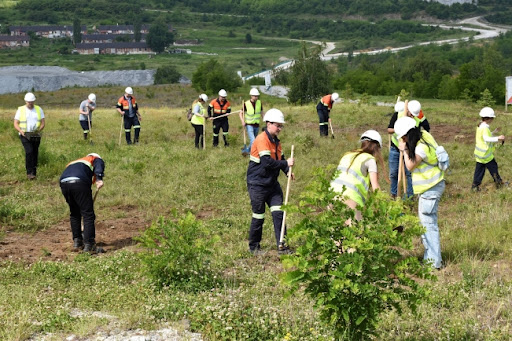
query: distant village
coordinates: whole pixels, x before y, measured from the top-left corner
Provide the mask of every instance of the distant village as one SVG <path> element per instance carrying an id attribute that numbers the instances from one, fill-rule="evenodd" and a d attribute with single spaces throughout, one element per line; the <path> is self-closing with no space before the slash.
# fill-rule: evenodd
<path id="1" fill-rule="evenodd" d="M 135 41 L 134 25 L 101 25 L 89 32 L 86 26 L 82 24 L 81 29 L 81 43 L 76 43 L 73 53 L 88 55 L 89 54 L 152 54 L 156 53 L 146 44 L 146 36 L 149 31 L 149 25 L 141 25 L 140 30 L 140 41 Z M 45 25 L 43 26 L 9 26 L 10 35 L 0 35 L 0 48 L 30 47 L 30 37 L 29 32 L 33 32 L 36 36 L 52 39 L 65 38 L 73 38 L 73 25 Z M 199 45 L 198 40 L 178 40 L 173 43 L 176 46 Z M 190 50 L 182 49 L 174 49 L 168 52 L 175 53 L 190 53 Z M 173 29 L 169 24 L 168 28 L 171 33 Z"/>

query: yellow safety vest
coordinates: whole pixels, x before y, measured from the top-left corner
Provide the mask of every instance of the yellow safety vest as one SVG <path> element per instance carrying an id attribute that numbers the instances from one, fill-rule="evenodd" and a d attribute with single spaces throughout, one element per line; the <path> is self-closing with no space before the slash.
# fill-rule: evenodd
<path id="1" fill-rule="evenodd" d="M 424 150 L 427 156 L 421 162 L 417 167 L 412 170 L 412 181 L 414 194 L 420 194 L 431 188 L 443 180 L 444 180 L 444 173 L 438 166 L 438 160 L 436 154 L 437 143 L 434 139 L 432 135 L 425 131 L 422 131 L 422 140 L 418 141 L 418 146 Z"/>
<path id="2" fill-rule="evenodd" d="M 200 117 L 194 114 L 193 115 L 191 121 L 192 124 L 199 125 L 204 125 L 204 117 Z M 193 108 L 198 104 L 200 107 L 200 114 L 205 115 L 206 113 L 206 111 L 203 106 L 201 102 L 196 102 L 194 105 L 193 103 Z"/>
<path id="3" fill-rule="evenodd" d="M 364 176 L 361 170 L 363 164 L 370 159 L 375 159 L 371 154 L 363 153 L 357 155 L 358 151 L 354 152 L 349 152 L 343 156 L 337 168 L 339 172 L 338 177 L 331 182 L 331 187 L 335 192 L 342 193 L 343 197 L 353 200 L 360 206 L 364 206 L 366 200 L 368 196 L 368 192 L 370 183 L 369 174 Z"/>
<path id="4" fill-rule="evenodd" d="M 484 136 L 493 137 L 489 127 L 481 127 L 479 126 L 476 131 L 476 143 L 474 151 L 474 155 L 477 162 L 485 164 L 491 161 L 494 157 L 495 143 L 489 142 L 485 142 Z"/>
<path id="5" fill-rule="evenodd" d="M 396 133 L 393 133 L 391 139 L 392 143 L 398 148 L 398 141 Z M 422 119 L 420 119 L 417 117 L 413 117 L 416 123 L 416 127 L 419 127 L 420 123 L 424 121 L 426 118 L 424 115 Z M 397 120 L 400 118 L 405 117 L 405 111 L 401 111 L 403 112 L 399 112 L 397 116 Z"/>
<path id="6" fill-rule="evenodd" d="M 244 118 L 246 124 L 259 124 L 260 122 L 261 117 L 262 105 L 260 100 L 257 100 L 254 108 L 252 102 L 249 100 L 245 102 L 245 105 L 246 109 Z"/>
<path id="7" fill-rule="evenodd" d="M 19 126 L 22 131 L 25 132 L 27 131 L 27 108 L 25 104 L 24 106 L 17 107 L 20 113 L 19 120 Z M 39 106 L 35 105 L 34 107 L 36 111 L 37 115 L 37 120 L 36 129 L 39 129 L 42 120 L 41 116 L 42 116 L 41 112 L 41 108 Z"/>

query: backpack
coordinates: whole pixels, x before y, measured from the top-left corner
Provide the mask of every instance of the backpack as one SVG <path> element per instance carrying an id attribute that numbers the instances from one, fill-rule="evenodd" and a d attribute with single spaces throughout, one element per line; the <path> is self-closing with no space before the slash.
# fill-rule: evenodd
<path id="1" fill-rule="evenodd" d="M 186 112 L 186 116 L 188 121 L 192 121 L 191 120 L 193 116 L 192 110 L 190 107 Z"/>

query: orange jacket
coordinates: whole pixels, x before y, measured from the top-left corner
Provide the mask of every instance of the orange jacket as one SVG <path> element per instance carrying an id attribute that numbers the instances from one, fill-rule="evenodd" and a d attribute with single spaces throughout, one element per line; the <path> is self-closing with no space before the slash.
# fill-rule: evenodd
<path id="1" fill-rule="evenodd" d="M 129 103 L 127 98 L 123 95 L 124 96 L 120 97 L 116 106 L 116 108 L 118 108 L 124 111 L 125 115 L 129 114 Z M 132 107 L 135 113 L 138 113 L 138 106 L 135 97 L 131 96 Z"/>
<path id="2" fill-rule="evenodd" d="M 214 117 L 222 115 L 231 112 L 231 106 L 229 101 L 227 100 L 223 103 L 221 104 L 219 99 L 217 98 L 211 101 L 208 108 L 208 116 L 210 117 Z"/>

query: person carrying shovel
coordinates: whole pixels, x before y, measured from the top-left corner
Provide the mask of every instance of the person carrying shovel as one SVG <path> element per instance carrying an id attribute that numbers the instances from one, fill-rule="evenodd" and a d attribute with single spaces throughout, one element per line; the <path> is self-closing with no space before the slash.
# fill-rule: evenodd
<path id="1" fill-rule="evenodd" d="M 79 108 L 80 115 L 79 116 L 79 122 L 83 130 L 84 141 L 88 139 L 88 135 L 91 131 L 92 127 L 92 113 L 96 108 L 96 94 L 91 93 L 86 100 L 82 101 Z"/>
<path id="2" fill-rule="evenodd" d="M 289 170 L 294 164 L 294 158 L 286 159 L 282 151 L 282 147 L 278 136 L 282 129 L 285 122 L 283 113 L 279 110 L 274 108 L 267 111 L 264 117 L 266 127 L 263 132 L 258 135 L 252 145 L 251 150 L 250 159 L 247 172 L 247 185 L 252 208 L 252 218 L 249 233 L 249 251 L 253 254 L 260 254 L 260 245 L 265 214 L 265 205 L 269 206 L 272 215 L 277 248 L 279 254 L 291 253 L 289 247 L 283 243 L 280 243 L 281 237 L 281 231 L 284 212 L 280 209 L 283 202 L 283 192 L 277 178 L 282 170 L 287 175 Z M 294 172 L 290 172 L 291 180 L 295 178 Z"/>
<path id="3" fill-rule="evenodd" d="M 228 148 L 229 144 L 227 139 L 229 128 L 229 124 L 228 117 L 231 112 L 231 105 L 227 98 L 227 94 L 226 90 L 222 89 L 218 93 L 219 97 L 212 100 L 209 105 L 208 110 L 208 115 L 210 120 L 213 120 L 213 147 L 218 147 L 220 129 L 222 128 L 223 132 L 224 146 Z"/>
<path id="4" fill-rule="evenodd" d="M 316 107 L 319 118 L 319 122 L 320 136 L 328 136 L 329 124 L 331 124 L 330 112 L 335 101 L 339 98 L 339 94 L 335 92 L 335 93 L 330 94 L 323 96 L 319 103 L 318 103 Z M 332 131 L 332 125 L 331 127 L 331 133 Z"/>
<path id="5" fill-rule="evenodd" d="M 191 119 L 191 123 L 194 128 L 195 132 L 195 148 L 199 149 L 203 149 L 205 145 L 204 135 L 205 125 L 206 110 L 203 105 L 207 102 L 208 98 L 207 94 L 201 94 L 196 101 L 192 104 L 192 113 L 193 115 Z"/>
<path id="6" fill-rule="evenodd" d="M 138 145 L 141 126 L 141 117 L 138 111 L 138 106 L 135 98 L 133 95 L 133 90 L 131 87 L 127 87 L 123 96 L 119 98 L 116 108 L 119 113 L 123 118 L 126 141 L 128 145 L 132 144 L 131 135 L 131 128 L 133 125 L 135 135 L 133 143 Z"/>
<path id="7" fill-rule="evenodd" d="M 244 148 L 242 149 L 242 153 L 244 156 L 250 154 L 251 147 L 259 131 L 260 122 L 261 118 L 264 113 L 263 109 L 263 105 L 259 99 L 260 94 L 257 88 L 251 88 L 250 93 L 251 99 L 243 103 L 243 107 L 240 113 L 240 119 L 245 130 L 249 138 L 249 143 L 248 147 L 245 143 L 245 131 L 244 134 Z"/>
<path id="8" fill-rule="evenodd" d="M 103 252 L 103 249 L 97 247 L 95 241 L 95 224 L 94 201 L 92 194 L 91 185 L 95 184 L 98 192 L 104 185 L 103 181 L 105 165 L 103 159 L 97 153 L 91 153 L 86 156 L 71 162 L 67 165 L 60 178 L 60 185 L 62 193 L 70 209 L 70 222 L 73 241 L 73 248 L 77 251 L 83 247 L 83 252 Z M 83 217 L 83 234 L 81 230 L 81 223 Z"/>

